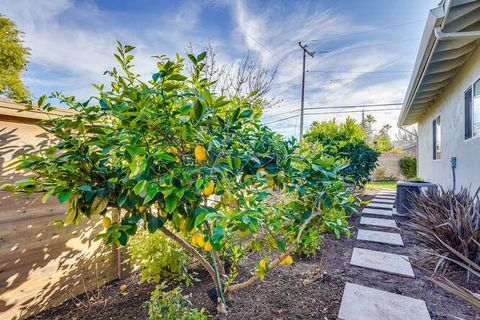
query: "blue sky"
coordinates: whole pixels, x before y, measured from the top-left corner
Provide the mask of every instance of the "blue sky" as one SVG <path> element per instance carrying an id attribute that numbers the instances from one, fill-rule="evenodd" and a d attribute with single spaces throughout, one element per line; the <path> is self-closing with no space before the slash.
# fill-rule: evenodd
<path id="1" fill-rule="evenodd" d="M 259 58 L 268 69 L 278 66 L 278 73 L 271 92 L 282 101 L 273 108 L 265 111 L 264 122 L 270 122 L 297 114 L 288 112 L 298 109 L 300 104 L 301 56 L 298 41 L 306 42 L 313 51 L 330 51 L 307 60 L 306 107 L 320 107 L 401 102 L 408 83 L 428 11 L 437 5 L 440 0 L 389 0 L 257 1 L 239 0 L 172 1 L 147 0 L 132 1 L 17 0 L 2 0 L 0 4 L 0 12 L 15 21 L 19 28 L 25 32 L 24 39 L 32 54 L 28 68 L 22 78 L 36 97 L 58 91 L 84 99 L 95 92 L 90 84 L 108 81 L 101 73 L 114 65 L 112 57 L 117 40 L 136 46 L 136 69 L 142 74 L 149 74 L 155 66 L 150 57 L 155 54 L 185 53 L 189 41 L 200 51 L 208 42 L 216 46 L 220 63 L 237 63 L 249 50 Z M 342 111 L 348 112 L 325 115 L 307 115 L 305 121 L 306 128 L 313 120 L 343 119 L 348 115 L 359 118 L 361 113 L 349 113 L 349 109 L 328 109 L 309 112 Z M 272 128 L 285 135 L 298 135 L 299 117 L 271 124 Z M 372 113 L 377 119 L 376 128 L 388 122 L 395 127 L 398 109 Z"/>

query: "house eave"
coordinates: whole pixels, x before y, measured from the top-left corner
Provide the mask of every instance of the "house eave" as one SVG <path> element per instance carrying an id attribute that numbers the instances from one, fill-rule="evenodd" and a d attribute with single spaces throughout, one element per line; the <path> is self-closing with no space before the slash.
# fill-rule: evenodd
<path id="1" fill-rule="evenodd" d="M 480 1 L 460 0 L 451 0 L 443 3 L 438 7 L 430 11 L 420 45 L 412 75 L 407 90 L 398 122 L 399 127 L 413 124 L 417 122 L 434 102 L 465 63 L 478 45 L 480 34 L 477 29 L 480 24 Z"/>

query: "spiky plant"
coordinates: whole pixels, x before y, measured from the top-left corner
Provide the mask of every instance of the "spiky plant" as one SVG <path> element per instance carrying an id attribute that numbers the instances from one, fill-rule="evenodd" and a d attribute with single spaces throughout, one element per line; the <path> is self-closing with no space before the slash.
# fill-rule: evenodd
<path id="1" fill-rule="evenodd" d="M 429 247 L 433 249 L 440 258 L 439 266 L 443 264 L 451 259 L 459 260 L 463 263 L 479 271 L 480 257 L 480 203 L 479 194 L 480 188 L 473 196 L 468 189 L 464 188 L 457 192 L 440 188 L 439 190 L 430 190 L 413 197 L 412 218 L 410 225 L 417 233 L 418 239 Z"/>

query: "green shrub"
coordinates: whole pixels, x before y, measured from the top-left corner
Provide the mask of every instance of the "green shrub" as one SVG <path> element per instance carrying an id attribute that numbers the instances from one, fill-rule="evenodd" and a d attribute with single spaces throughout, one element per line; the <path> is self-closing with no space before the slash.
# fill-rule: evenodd
<path id="1" fill-rule="evenodd" d="M 179 287 L 168 292 L 162 292 L 163 286 L 157 286 L 155 290 L 152 293 L 150 301 L 146 302 L 146 306 L 148 307 L 149 319 L 152 320 L 207 320 L 207 316 L 203 312 L 203 310 L 199 310 L 195 308 L 190 308 L 191 304 L 187 297 L 185 297 Z"/>
<path id="2" fill-rule="evenodd" d="M 151 233 L 144 231 L 133 236 L 128 245 L 128 252 L 133 264 L 140 267 L 141 273 L 140 281 L 153 282 L 157 283 L 162 282 L 169 284 L 183 282 L 190 284 L 193 278 L 193 274 L 189 273 L 188 266 L 191 262 L 191 259 L 185 251 L 177 244 L 160 232 Z"/>
<path id="3" fill-rule="evenodd" d="M 407 156 L 405 157 L 400 159 L 399 162 L 400 168 L 402 173 L 407 179 L 416 177 L 416 158 L 412 156 Z"/>
<path id="4" fill-rule="evenodd" d="M 334 120 L 321 122 L 314 122 L 308 131 L 304 134 L 304 140 L 307 145 L 304 149 L 306 153 L 322 153 L 348 162 L 350 165 L 343 170 L 343 175 L 352 180 L 358 186 L 363 187 L 370 179 L 371 172 L 376 168 L 379 153 L 366 143 L 366 136 L 360 125 L 353 119 L 347 118 L 344 123 L 338 123 Z"/>

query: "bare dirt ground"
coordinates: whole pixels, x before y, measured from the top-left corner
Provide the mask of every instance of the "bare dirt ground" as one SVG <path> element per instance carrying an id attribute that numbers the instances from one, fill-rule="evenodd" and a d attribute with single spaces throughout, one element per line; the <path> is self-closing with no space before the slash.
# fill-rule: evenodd
<path id="1" fill-rule="evenodd" d="M 415 280 L 349 265 L 352 252 L 354 246 L 367 249 L 380 250 L 411 256 L 413 262 L 425 254 L 426 248 L 416 241 L 414 235 L 404 225 L 405 218 L 395 218 L 400 225 L 405 247 L 399 247 L 355 241 L 359 218 L 358 214 L 351 217 L 352 236 L 348 238 L 343 236 L 339 241 L 329 234 L 325 237 L 323 245 L 315 257 L 294 257 L 295 263 L 291 266 L 285 266 L 272 271 L 265 280 L 235 294 L 229 298 L 230 309 L 226 319 L 336 319 L 340 305 L 344 286 L 347 281 L 425 300 L 433 319 L 443 320 L 452 319 L 479 320 L 480 315 L 475 309 L 442 289 L 437 287 L 427 279 L 430 273 L 414 265 Z M 138 283 L 136 274 L 121 282 L 115 281 L 102 288 L 88 299 L 86 295 L 79 296 L 30 319 L 42 320 L 79 319 L 146 319 L 148 315 L 143 303 L 148 300 L 154 285 Z M 211 288 L 211 284 L 206 274 L 200 273 L 199 277 L 205 280 L 184 289 L 185 294 L 191 295 L 190 299 L 195 307 L 204 308 L 212 319 L 217 319 L 214 306 L 207 295 L 207 290 Z M 463 273 L 455 271 L 450 274 L 451 278 L 471 289 L 480 287 L 480 279 L 471 278 L 469 283 Z M 255 263 L 259 258 L 253 257 L 243 262 L 244 266 Z M 119 293 L 119 287 L 121 283 L 129 284 L 125 293 Z M 241 278 L 249 277 L 245 270 L 240 270 Z"/>

